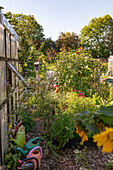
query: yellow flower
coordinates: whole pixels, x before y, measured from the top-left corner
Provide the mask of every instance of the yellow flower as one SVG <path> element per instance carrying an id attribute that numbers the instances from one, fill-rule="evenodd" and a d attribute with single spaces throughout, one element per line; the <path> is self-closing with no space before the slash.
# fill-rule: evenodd
<path id="1" fill-rule="evenodd" d="M 82 146 L 85 140 L 86 142 L 88 139 L 87 135 L 80 127 L 76 126 L 76 134 L 77 132 L 82 139 Z"/>
<path id="2" fill-rule="evenodd" d="M 98 147 L 103 146 L 102 152 L 108 152 L 108 153 L 112 152 L 113 148 L 113 128 L 111 128 L 105 127 L 105 131 L 100 133 L 101 134 L 98 134 L 94 136 L 93 137 L 93 141 L 96 142 L 97 142 L 97 146 L 100 146 Z"/>
<path id="3" fill-rule="evenodd" d="M 88 141 L 88 138 L 86 133 L 85 132 L 82 138 L 82 146 L 84 142 L 84 141 Z"/>
<path id="4" fill-rule="evenodd" d="M 12 126 L 12 124 L 10 124 L 9 128 L 13 127 Z"/>
<path id="5" fill-rule="evenodd" d="M 112 152 L 113 148 L 113 141 L 112 141 L 109 139 L 108 139 L 104 142 L 102 152 L 108 152 L 108 153 Z"/>

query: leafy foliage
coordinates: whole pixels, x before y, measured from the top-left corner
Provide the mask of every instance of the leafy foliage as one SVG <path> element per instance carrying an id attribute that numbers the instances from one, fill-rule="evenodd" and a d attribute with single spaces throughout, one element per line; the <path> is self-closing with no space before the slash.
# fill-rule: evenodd
<path id="1" fill-rule="evenodd" d="M 69 52 L 59 53 L 56 66 L 56 78 L 58 82 L 58 84 L 61 90 L 67 90 L 67 92 L 70 87 L 73 87 L 73 89 L 81 90 L 85 96 L 91 96 L 94 94 L 98 91 L 98 87 L 99 72 L 98 74 L 99 62 L 101 65 L 101 75 L 103 72 L 103 68 L 104 66 L 100 63 L 102 62 L 95 59 L 94 59 L 89 55 L 91 54 L 86 53 L 83 51 L 77 51 L 79 52 L 71 51 L 73 52 Z M 99 89 L 107 88 L 108 86 L 107 84 L 105 85 L 101 83 L 100 84 L 101 88 Z M 106 94 L 104 90 L 104 94 L 100 89 L 100 94 L 103 98 L 107 97 L 105 96 Z"/>
<path id="2" fill-rule="evenodd" d="M 104 106 L 99 110 L 95 113 L 99 118 L 100 116 L 100 120 L 101 118 L 105 124 L 106 123 L 109 125 L 113 125 L 113 105 L 111 106 L 104 107 L 106 106 Z"/>
<path id="3" fill-rule="evenodd" d="M 54 54 L 56 54 L 58 50 L 55 42 L 50 39 L 52 38 L 49 38 L 44 41 L 42 43 L 39 50 L 41 52 L 45 55 L 45 60 L 50 62 L 54 62 L 55 57 L 56 55 Z"/>
<path id="4" fill-rule="evenodd" d="M 11 149 L 13 148 L 9 147 L 5 155 L 4 163 L 8 170 L 13 170 L 17 169 L 17 168 L 19 164 L 18 159 L 19 161 L 21 157 L 21 153 L 17 153 L 14 151 L 12 151 L 17 148 L 13 146 L 14 149 Z"/>
<path id="5" fill-rule="evenodd" d="M 54 120 L 52 124 L 51 123 L 50 132 L 50 137 L 53 141 L 57 142 L 57 145 L 59 145 L 55 148 L 58 148 L 56 149 L 64 147 L 67 142 L 74 137 L 75 127 L 75 122 L 73 120 L 73 116 L 72 114 L 64 113 L 66 114 L 59 113 L 58 114 L 54 116 Z"/>
<path id="6" fill-rule="evenodd" d="M 32 113 L 30 113 L 26 110 L 21 111 L 23 112 L 19 112 L 17 116 L 19 117 L 17 118 L 19 121 L 22 120 L 22 123 L 25 127 L 25 132 L 27 133 L 32 131 L 34 126 L 35 126 L 34 121 L 34 117 L 30 114 Z"/>
<path id="7" fill-rule="evenodd" d="M 61 32 L 59 37 L 57 41 L 56 41 L 58 49 L 58 51 L 63 51 L 64 50 L 68 51 L 70 49 L 75 49 L 75 51 L 78 47 L 79 43 L 78 35 L 76 33 L 72 32 L 73 33 L 67 32 L 65 33 Z"/>
<path id="8" fill-rule="evenodd" d="M 30 53 L 32 45 L 33 47 L 35 46 L 38 51 L 39 48 L 41 43 L 44 39 L 43 29 L 41 25 L 37 23 L 37 22 L 33 15 L 14 14 L 10 13 L 12 12 L 7 12 L 7 13 L 3 15 L 5 15 L 7 19 L 13 27 L 16 32 L 19 36 L 20 40 L 19 45 L 19 59 L 22 69 L 22 74 L 25 76 L 26 69 L 29 67 L 27 64 L 33 64 L 31 63 L 30 62 L 30 57 L 31 59 Z M 36 58 L 34 61 L 35 62 Z"/>
<path id="9" fill-rule="evenodd" d="M 112 41 L 113 34 L 112 29 L 113 31 L 113 20 L 111 16 L 109 15 L 104 15 L 106 16 L 96 18 L 96 17 L 91 20 L 87 26 L 85 26 L 82 28 L 80 36 L 79 35 L 81 45 L 85 47 L 93 56 L 94 57 L 101 57 L 105 58 L 109 57 L 110 53 L 110 51 L 113 52 L 112 45 L 113 47 L 113 39 Z"/>

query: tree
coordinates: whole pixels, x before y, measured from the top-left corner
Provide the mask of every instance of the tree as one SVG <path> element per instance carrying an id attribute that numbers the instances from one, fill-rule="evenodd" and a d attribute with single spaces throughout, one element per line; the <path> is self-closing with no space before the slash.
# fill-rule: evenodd
<path id="1" fill-rule="evenodd" d="M 110 51 L 113 51 L 111 43 L 112 45 L 113 43 L 113 20 L 111 16 L 109 15 L 105 15 L 105 16 L 97 18 L 96 17 L 91 20 L 88 25 L 83 27 L 81 31 L 81 33 L 79 37 L 80 38 L 80 42 L 81 46 L 84 46 L 93 56 L 94 57 L 101 57 L 105 58 L 109 57 Z"/>
<path id="2" fill-rule="evenodd" d="M 72 33 L 68 32 L 65 33 L 61 32 L 59 37 L 57 41 L 56 41 L 58 49 L 60 50 L 58 51 L 66 50 L 66 52 L 69 48 L 72 49 L 77 49 L 79 44 L 79 40 L 77 34 L 73 32 Z"/>
<path id="3" fill-rule="evenodd" d="M 19 36 L 20 39 L 19 44 L 20 48 L 19 49 L 19 60 L 22 67 L 22 72 L 24 76 L 27 69 L 27 64 L 26 64 L 29 59 L 31 48 L 33 46 L 35 46 L 37 51 L 39 48 L 41 43 L 44 39 L 43 29 L 41 25 L 39 25 L 33 15 L 14 14 L 10 13 L 12 12 L 7 12 L 7 13 L 3 15 L 5 15 L 7 19 L 13 27 L 16 32 Z"/>
<path id="4" fill-rule="evenodd" d="M 55 56 L 55 53 L 58 52 L 58 49 L 55 42 L 50 39 L 52 38 L 48 38 L 44 41 L 43 41 L 41 45 L 39 50 L 42 52 L 43 52 L 43 54 L 48 58 L 46 59 L 50 61 L 54 60 Z"/>

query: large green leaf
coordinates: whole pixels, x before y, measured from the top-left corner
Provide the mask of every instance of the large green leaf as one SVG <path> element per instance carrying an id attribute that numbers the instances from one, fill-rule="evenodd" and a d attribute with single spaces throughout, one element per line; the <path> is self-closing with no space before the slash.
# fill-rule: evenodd
<path id="1" fill-rule="evenodd" d="M 100 115 L 99 117 L 106 123 L 112 125 L 113 125 L 113 117 L 109 116 Z"/>
<path id="2" fill-rule="evenodd" d="M 112 125 L 113 125 L 113 105 L 111 106 L 103 107 L 99 110 L 96 112 L 95 111 L 95 115 L 99 116 L 101 120 L 102 119 L 105 123 Z"/>
<path id="3" fill-rule="evenodd" d="M 83 123 L 87 130 L 91 132 L 96 132 L 97 130 L 97 129 L 94 123 L 88 119 L 87 120 L 83 120 Z"/>
<path id="4" fill-rule="evenodd" d="M 90 115 L 90 111 L 82 111 L 81 113 L 77 113 L 76 116 L 89 116 Z"/>
<path id="5" fill-rule="evenodd" d="M 113 105 L 111 106 L 103 107 L 102 109 L 98 110 L 96 114 L 99 112 L 100 114 L 101 112 L 101 115 L 109 116 L 112 117 L 113 115 Z"/>

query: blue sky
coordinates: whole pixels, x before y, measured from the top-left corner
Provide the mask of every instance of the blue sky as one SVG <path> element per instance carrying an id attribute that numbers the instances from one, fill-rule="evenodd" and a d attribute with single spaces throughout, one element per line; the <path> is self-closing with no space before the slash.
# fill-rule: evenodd
<path id="1" fill-rule="evenodd" d="M 44 34 L 46 38 L 50 38 L 50 36 L 53 40 L 57 40 L 59 35 L 60 35 L 60 32 L 74 32 L 78 34 L 79 34 L 81 29 L 86 25 L 88 25 L 89 22 L 92 18 L 97 17 L 102 17 L 107 14 L 111 15 L 112 19 L 113 17 L 113 0 L 0 0 L 0 6 L 4 7 L 3 13 L 10 11 L 13 13 L 22 13 L 26 15 L 30 14 L 34 15 L 34 16 L 38 23 L 42 25 L 44 30 Z"/>

